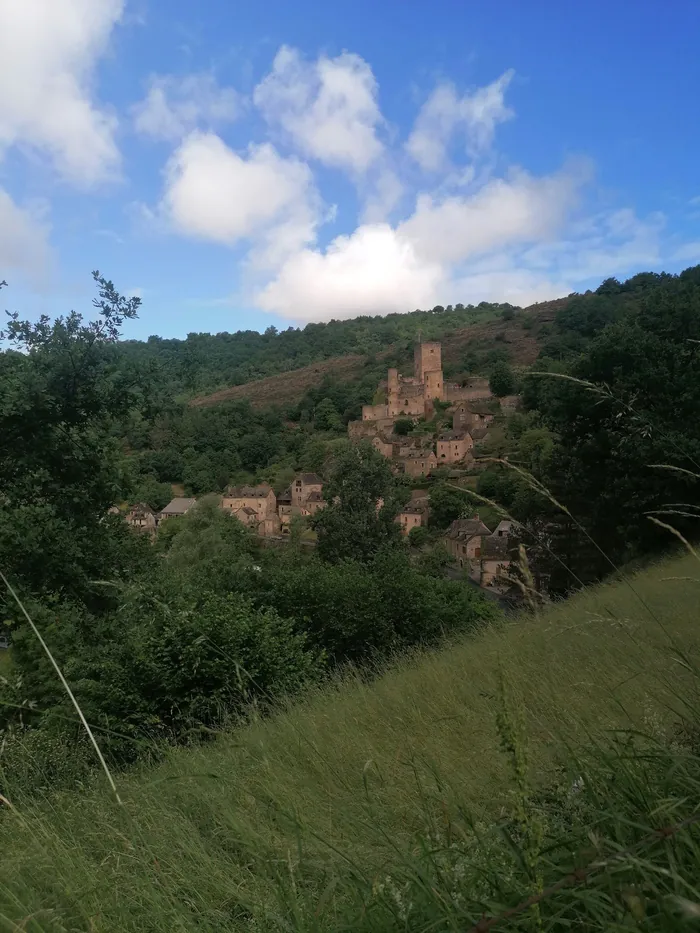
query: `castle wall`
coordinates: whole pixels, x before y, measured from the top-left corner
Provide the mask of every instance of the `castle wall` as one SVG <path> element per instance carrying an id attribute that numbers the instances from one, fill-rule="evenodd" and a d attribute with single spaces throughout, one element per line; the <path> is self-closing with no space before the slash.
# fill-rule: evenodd
<path id="1" fill-rule="evenodd" d="M 364 405 L 362 408 L 362 421 L 373 421 L 388 415 L 388 406 L 384 404 L 378 405 Z"/>

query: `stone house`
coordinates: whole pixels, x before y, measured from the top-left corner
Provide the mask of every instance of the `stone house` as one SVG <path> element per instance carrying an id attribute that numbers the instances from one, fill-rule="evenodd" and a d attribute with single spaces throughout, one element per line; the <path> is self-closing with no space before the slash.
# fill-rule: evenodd
<path id="1" fill-rule="evenodd" d="M 125 519 L 128 525 L 136 530 L 152 534 L 155 533 L 158 524 L 156 515 L 152 509 L 145 503 L 138 503 L 130 508 L 125 515 Z"/>
<path id="2" fill-rule="evenodd" d="M 453 411 L 453 431 L 458 432 L 468 431 L 473 434 L 473 429 L 487 427 L 494 421 L 495 416 L 488 402 L 477 400 L 460 402 Z"/>
<path id="3" fill-rule="evenodd" d="M 292 483 L 277 499 L 277 509 L 281 532 L 285 535 L 289 533 L 292 518 L 296 515 L 305 518 L 313 516 L 327 504 L 323 496 L 323 479 L 314 473 L 305 473 L 297 475 Z"/>
<path id="4" fill-rule="evenodd" d="M 500 536 L 494 535 L 483 538 L 478 563 L 479 583 L 482 587 L 493 587 L 499 584 L 508 587 L 511 583 L 503 578 L 509 573 L 511 563 L 508 536 Z"/>
<path id="5" fill-rule="evenodd" d="M 406 537 L 414 527 L 421 527 L 427 524 L 428 516 L 428 512 L 427 507 L 410 502 L 402 508 L 397 515 L 396 520 L 400 525 L 402 534 Z"/>
<path id="6" fill-rule="evenodd" d="M 461 463 L 467 459 L 471 459 L 470 452 L 473 446 L 473 440 L 470 434 L 466 432 L 451 431 L 440 434 L 437 439 L 436 446 L 438 463 Z"/>
<path id="7" fill-rule="evenodd" d="M 159 513 L 158 522 L 163 521 L 169 518 L 183 516 L 192 508 L 196 505 L 196 498 L 176 497 Z"/>
<path id="8" fill-rule="evenodd" d="M 227 487 L 221 499 L 221 508 L 236 518 L 248 527 L 253 528 L 260 536 L 268 536 L 273 535 L 279 531 L 279 520 L 277 512 L 277 501 L 273 488 L 265 483 L 258 486 L 251 486 Z"/>
<path id="9" fill-rule="evenodd" d="M 513 533 L 514 522 L 510 520 L 501 520 L 494 530 L 493 535 L 495 537 L 508 539 Z"/>
<path id="10" fill-rule="evenodd" d="M 379 433 L 372 439 L 372 446 L 386 458 L 392 458 L 394 451 L 394 446 L 393 441 L 389 439 L 386 435 Z"/>
<path id="11" fill-rule="evenodd" d="M 323 489 L 323 479 L 315 473 L 302 473 L 295 478 L 290 487 L 292 504 L 298 506 L 302 506 L 313 492 L 321 494 Z"/>
<path id="12" fill-rule="evenodd" d="M 482 541 L 492 533 L 481 520 L 477 514 L 474 518 L 466 519 L 457 519 L 453 521 L 445 533 L 444 540 L 447 551 L 460 568 L 468 567 L 471 572 L 471 562 L 481 557 Z"/>
<path id="13" fill-rule="evenodd" d="M 427 476 L 437 467 L 437 459 L 433 450 L 411 450 L 404 456 L 400 458 L 403 465 L 404 473 L 412 477 Z"/>

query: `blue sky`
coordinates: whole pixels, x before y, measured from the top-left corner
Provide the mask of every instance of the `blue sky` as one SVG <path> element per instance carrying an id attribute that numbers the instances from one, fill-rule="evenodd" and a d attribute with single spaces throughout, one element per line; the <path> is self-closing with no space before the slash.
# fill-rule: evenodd
<path id="1" fill-rule="evenodd" d="M 693 0 L 677 0 L 670 9 L 650 0 L 558 4 L 547 0 L 433 0 L 243 2 L 164 0 L 0 0 L 0 277 L 9 280 L 4 303 L 30 316 L 89 309 L 94 267 L 143 299 L 141 319 L 128 327 L 127 336 L 184 336 L 189 332 L 262 328 L 460 302 L 503 300 L 523 304 L 594 286 L 607 275 L 627 276 L 643 269 L 676 271 L 700 261 L 700 123 L 698 119 L 700 6 Z"/>

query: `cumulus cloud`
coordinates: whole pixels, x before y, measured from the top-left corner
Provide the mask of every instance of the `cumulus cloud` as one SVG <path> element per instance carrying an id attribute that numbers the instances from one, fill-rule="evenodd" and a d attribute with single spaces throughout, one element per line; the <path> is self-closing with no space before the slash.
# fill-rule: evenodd
<path id="1" fill-rule="evenodd" d="M 321 57 L 313 63 L 303 61 L 297 50 L 284 45 L 276 55 L 271 71 L 255 89 L 253 100 L 270 124 L 281 128 L 301 152 L 326 164 L 362 173 L 381 155 L 383 148 L 376 131 L 382 120 L 377 101 L 377 84 L 370 67 L 360 56 L 345 52 L 335 58 Z"/>
<path id="2" fill-rule="evenodd" d="M 59 172 L 74 183 L 91 185 L 111 176 L 119 166 L 119 154 L 114 138 L 116 118 L 93 102 L 92 81 L 96 62 L 106 49 L 111 32 L 122 16 L 124 0 L 24 0 L 19 2 L 4 0 L 0 4 L 0 150 L 15 144 L 28 145 L 48 153 Z"/>
<path id="3" fill-rule="evenodd" d="M 406 144 L 407 150 L 424 170 L 436 171 L 444 167 L 447 157 L 447 149 L 454 134 L 460 131 L 465 139 L 467 153 L 473 156 L 481 154 L 491 146 L 497 124 L 513 117 L 513 111 L 506 106 L 504 96 L 514 74 L 510 69 L 492 83 L 460 97 L 452 83 L 443 83 L 436 88 L 420 110 L 413 129 Z"/>
<path id="4" fill-rule="evenodd" d="M 288 259 L 275 279 L 257 294 L 257 303 L 261 308 L 289 318 L 313 321 L 404 311 L 417 306 L 430 306 L 436 302 L 443 274 L 440 266 L 420 259 L 409 241 L 401 237 L 387 224 L 361 226 L 350 236 L 340 236 L 333 241 L 324 252 L 306 249 Z"/>
<path id="5" fill-rule="evenodd" d="M 43 211 L 18 207 L 6 191 L 0 188 L 0 280 L 10 277 L 11 273 L 17 272 L 30 284 L 35 285 L 41 283 L 48 269 L 50 257 L 48 242 L 48 227 L 43 217 Z"/>
<path id="6" fill-rule="evenodd" d="M 240 97 L 236 90 L 230 87 L 220 87 L 212 73 L 192 74 L 182 77 L 156 75 L 151 77 L 148 92 L 145 99 L 132 108 L 135 130 L 156 139 L 177 140 L 193 130 L 203 125 L 207 128 L 235 120 L 241 111 Z"/>
<path id="7" fill-rule="evenodd" d="M 387 224 L 362 224 L 351 234 L 335 238 L 325 250 L 308 248 L 290 254 L 273 279 L 257 292 L 256 303 L 260 308 L 297 321 L 319 321 L 365 314 L 384 314 L 456 302 L 505 301 L 521 306 L 570 293 L 612 274 L 631 274 L 659 262 L 664 219 L 660 214 L 641 219 L 628 208 L 582 218 L 576 214 L 577 194 L 588 176 L 575 168 L 539 179 L 522 172 L 513 173 L 508 180 L 493 180 L 469 197 L 451 198 L 438 203 L 419 196 L 415 211 L 408 219 L 394 227 Z"/>
<path id="8" fill-rule="evenodd" d="M 165 170 L 166 188 L 160 211 L 177 231 L 185 234 L 229 245 L 254 237 L 264 237 L 265 250 L 270 250 L 269 262 L 281 262 L 288 252 L 300 248 L 313 236 L 315 220 L 315 191 L 309 167 L 297 160 L 282 158 L 270 144 L 252 146 L 242 156 L 232 150 L 215 134 L 195 132 L 189 135 L 172 155 Z"/>
<path id="9" fill-rule="evenodd" d="M 436 201 L 431 195 L 420 195 L 413 215 L 399 226 L 399 232 L 413 242 L 420 253 L 430 259 L 451 263 L 465 260 L 474 255 L 515 243 L 532 242 L 550 237 L 556 233 L 574 205 L 581 183 L 586 178 L 583 168 L 574 167 L 554 175 L 536 178 L 522 171 L 513 171 L 509 179 L 494 179 L 470 196 L 455 196 Z"/>

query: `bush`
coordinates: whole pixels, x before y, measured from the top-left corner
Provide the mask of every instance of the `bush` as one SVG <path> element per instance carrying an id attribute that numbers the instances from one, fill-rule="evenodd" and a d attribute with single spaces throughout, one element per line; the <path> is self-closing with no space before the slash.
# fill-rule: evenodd
<path id="1" fill-rule="evenodd" d="M 419 548 L 427 544 L 431 537 L 429 529 L 425 526 L 418 526 L 411 529 L 408 536 L 408 541 L 412 547 Z"/>
<path id="2" fill-rule="evenodd" d="M 492 367 L 489 379 L 489 384 L 492 394 L 498 397 L 502 397 L 514 393 L 516 388 L 516 380 L 512 369 L 506 362 L 499 362 Z"/>

